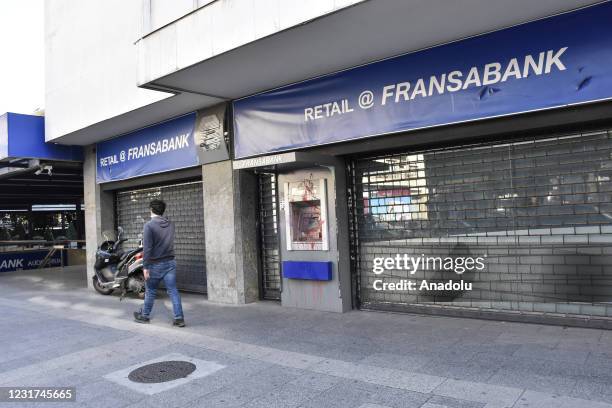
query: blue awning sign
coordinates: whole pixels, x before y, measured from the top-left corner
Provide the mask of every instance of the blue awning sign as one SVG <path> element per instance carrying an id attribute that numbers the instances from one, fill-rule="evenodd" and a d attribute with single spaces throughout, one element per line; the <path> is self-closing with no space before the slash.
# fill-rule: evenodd
<path id="1" fill-rule="evenodd" d="M 234 150 L 236 159 L 419 129 L 612 99 L 612 1 L 600 4 L 490 33 L 365 65 L 287 86 L 234 101 Z"/>
<path id="2" fill-rule="evenodd" d="M 196 113 L 192 113 L 164 122 L 106 141 L 97 144 L 96 154 L 97 158 L 97 182 L 101 183 L 120 180 L 196 166 L 199 165 L 197 146 L 194 137 Z"/>
<path id="3" fill-rule="evenodd" d="M 82 161 L 82 148 L 79 146 L 68 146 L 45 142 L 44 117 L 35 115 L 27 115 L 8 112 L 0 116 L 0 160 L 7 159 L 35 159 L 69 161 Z"/>

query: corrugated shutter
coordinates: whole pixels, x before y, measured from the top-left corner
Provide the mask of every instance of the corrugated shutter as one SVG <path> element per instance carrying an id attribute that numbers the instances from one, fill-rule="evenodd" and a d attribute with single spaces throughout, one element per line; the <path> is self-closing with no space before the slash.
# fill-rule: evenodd
<path id="1" fill-rule="evenodd" d="M 203 208 L 203 194 L 202 183 L 198 181 L 143 189 L 117 192 L 116 197 L 116 217 L 117 225 L 123 227 L 126 233 L 126 237 L 131 240 L 126 243 L 125 248 L 135 247 L 138 243 L 144 223 L 150 216 L 148 205 L 152 199 L 163 199 L 167 205 L 166 216 L 175 223 L 176 232 L 175 245 L 175 250 L 177 265 L 177 284 L 179 289 L 203 293 L 206 293 L 206 271 Z"/>
<path id="2" fill-rule="evenodd" d="M 491 310 L 612 316 L 612 212 L 612 139 L 609 131 L 516 141 L 509 143 L 493 143 L 383 155 L 353 161 L 349 168 L 353 184 L 351 194 L 353 269 L 357 297 L 363 308 L 377 308 L 392 305 L 423 305 Z M 485 257 L 485 269 L 458 274 L 435 267 L 412 274 L 404 270 L 387 271 L 380 275 L 373 274 L 373 260 L 377 257 L 393 257 L 397 254 L 413 257 Z M 473 283 L 473 291 L 453 290 L 439 292 L 377 291 L 372 287 L 377 278 L 393 283 L 403 279 L 439 281 L 462 280 Z"/>

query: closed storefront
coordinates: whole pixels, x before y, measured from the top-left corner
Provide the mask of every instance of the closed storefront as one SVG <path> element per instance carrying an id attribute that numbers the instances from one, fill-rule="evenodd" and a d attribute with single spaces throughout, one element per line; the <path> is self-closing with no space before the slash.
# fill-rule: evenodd
<path id="1" fill-rule="evenodd" d="M 611 2 L 600 4 L 314 78 L 233 101 L 235 169 L 254 168 L 278 174 L 280 228 L 281 300 L 283 305 L 337 311 L 354 308 L 418 312 L 569 324 L 611 326 L 612 306 L 612 147 L 610 106 L 612 101 Z"/>
<path id="2" fill-rule="evenodd" d="M 141 244 L 144 224 L 151 219 L 150 202 L 155 199 L 166 202 L 165 216 L 175 225 L 174 253 L 177 264 L 177 287 L 182 290 L 207 294 L 206 252 L 204 212 L 204 196 L 202 163 L 207 161 L 206 153 L 219 154 L 210 141 L 219 140 L 218 133 L 222 133 L 224 105 L 214 109 L 191 113 L 96 144 L 96 180 L 104 194 L 103 216 L 107 225 L 113 225 L 115 230 L 123 229 L 123 237 L 129 239 L 123 245 L 123 249 L 132 249 Z"/>
<path id="3" fill-rule="evenodd" d="M 167 206 L 165 216 L 175 224 L 176 236 L 174 249 L 177 263 L 177 283 L 178 289 L 206 293 L 206 279 L 202 184 L 200 180 L 146 188 L 116 192 L 116 224 L 124 229 L 127 240 L 124 248 L 135 248 L 139 243 L 142 234 L 144 223 L 150 219 L 149 202 L 154 199 L 160 199 L 166 202 Z"/>
<path id="4" fill-rule="evenodd" d="M 352 201 L 354 262 L 353 266 L 360 307 L 415 310 L 411 305 L 532 312 L 563 313 L 604 316 L 612 316 L 612 229 L 612 139 L 608 130 L 592 133 L 463 146 L 432 150 L 416 150 L 353 160 L 350 167 L 354 196 Z M 402 263 L 405 254 L 410 265 L 396 265 L 377 274 L 376 260 L 400 256 Z M 421 287 L 422 282 L 432 285 L 446 284 L 450 280 L 463 282 L 463 286 L 432 290 L 432 286 Z M 415 290 L 400 286 L 383 286 L 409 281 L 416 282 Z"/>

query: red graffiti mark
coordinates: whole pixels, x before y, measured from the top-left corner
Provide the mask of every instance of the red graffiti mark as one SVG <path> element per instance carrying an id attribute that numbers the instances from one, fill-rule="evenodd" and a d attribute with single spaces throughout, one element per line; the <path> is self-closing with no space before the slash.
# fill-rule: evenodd
<path id="1" fill-rule="evenodd" d="M 304 179 L 302 182 L 304 186 L 304 193 L 302 199 L 304 201 L 309 201 L 316 198 L 314 189 L 315 189 L 312 179 Z"/>

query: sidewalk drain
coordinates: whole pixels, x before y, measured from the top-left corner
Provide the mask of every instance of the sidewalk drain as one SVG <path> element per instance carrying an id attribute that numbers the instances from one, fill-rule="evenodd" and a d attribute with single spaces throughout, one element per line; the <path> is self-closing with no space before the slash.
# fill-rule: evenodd
<path id="1" fill-rule="evenodd" d="M 186 361 L 163 361 L 146 365 L 129 372 L 128 379 L 133 382 L 150 384 L 167 382 L 185 378 L 196 370 L 196 365 Z"/>

